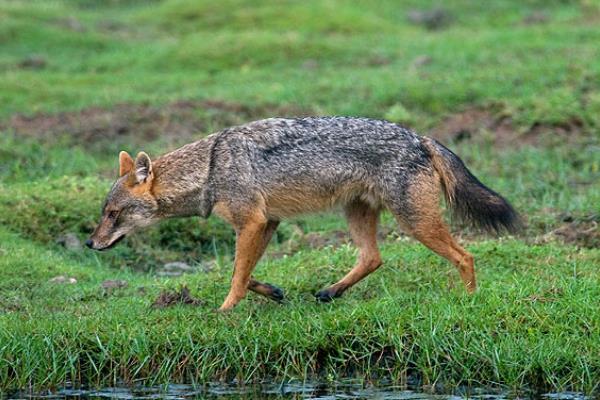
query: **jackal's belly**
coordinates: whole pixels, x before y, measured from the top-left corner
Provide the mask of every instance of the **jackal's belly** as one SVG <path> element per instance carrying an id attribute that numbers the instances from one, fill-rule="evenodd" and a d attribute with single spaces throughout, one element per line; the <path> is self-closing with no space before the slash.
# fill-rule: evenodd
<path id="1" fill-rule="evenodd" d="M 315 186 L 307 187 L 280 187 L 268 192 L 265 197 L 266 210 L 269 217 L 273 219 L 281 219 L 291 217 L 296 215 L 324 211 L 338 207 L 342 207 L 351 202 L 359 200 L 368 204 L 374 208 L 380 208 L 383 204 L 380 196 L 376 189 L 365 184 L 357 183 L 351 184 L 346 184 L 335 187 L 319 187 Z"/>

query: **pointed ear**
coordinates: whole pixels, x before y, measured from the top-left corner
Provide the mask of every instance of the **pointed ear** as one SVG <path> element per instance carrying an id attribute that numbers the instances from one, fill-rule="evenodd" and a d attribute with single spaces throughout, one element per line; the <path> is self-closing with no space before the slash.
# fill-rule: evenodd
<path id="1" fill-rule="evenodd" d="M 135 176 L 138 183 L 143 183 L 148 182 L 152 180 L 152 164 L 149 156 L 144 152 L 139 152 L 136 158 L 135 163 Z"/>
<path id="2" fill-rule="evenodd" d="M 134 162 L 132 158 L 127 152 L 123 151 L 121 151 L 119 155 L 119 177 L 121 177 L 126 174 L 130 172 L 133 168 L 134 164 Z"/>

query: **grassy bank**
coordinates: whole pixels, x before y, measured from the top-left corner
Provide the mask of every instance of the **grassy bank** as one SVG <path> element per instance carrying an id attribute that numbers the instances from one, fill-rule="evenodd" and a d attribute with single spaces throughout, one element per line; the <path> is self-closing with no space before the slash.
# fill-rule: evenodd
<path id="1" fill-rule="evenodd" d="M 367 2 L 329 1 L 284 2 L 86 1 L 0 1 L 0 312 L 0 390 L 57 387 L 68 381 L 93 386 L 184 381 L 288 379 L 356 377 L 431 384 L 506 385 L 515 388 L 597 390 L 600 379 L 600 312 L 598 307 L 600 251 L 600 64 L 598 54 L 600 8 L 592 1 L 491 1 L 482 6 L 471 2 L 382 1 L 375 9 Z M 233 312 L 225 315 L 213 313 L 228 291 L 234 236 L 231 228 L 215 218 L 172 220 L 128 238 L 111 252 L 96 253 L 63 246 L 65 234 L 82 241 L 94 228 L 104 196 L 115 176 L 118 150 L 147 151 L 152 157 L 221 128 L 259 118 L 308 114 L 348 114 L 390 119 L 440 139 L 458 153 L 477 176 L 512 201 L 528 222 L 525 230 L 515 237 L 495 240 L 455 225 L 455 231 L 476 258 L 480 289 L 474 296 L 465 296 L 454 268 L 397 231 L 389 215 L 382 218 L 381 240 L 385 266 L 331 305 L 318 305 L 311 296 L 340 277 L 351 267 L 355 254 L 344 233 L 345 224 L 337 215 L 305 216 L 283 223 L 256 276 L 284 288 L 288 301 L 281 306 L 252 295 Z M 185 285 L 199 304 L 157 308 L 151 306 L 161 293 L 178 291 Z M 165 262 L 184 261 L 201 272 L 175 277 L 159 276 Z M 107 287 L 106 280 L 127 281 L 118 288 Z M 56 283 L 58 275 L 77 283 Z"/>
<path id="2" fill-rule="evenodd" d="M 507 384 L 512 387 L 539 387 L 595 389 L 600 368 L 598 360 L 600 320 L 596 300 L 600 294 L 598 269 L 599 250 L 576 251 L 562 246 L 527 246 L 517 241 L 481 242 L 468 247 L 479 260 L 480 291 L 474 296 L 465 295 L 452 269 L 420 246 L 412 243 L 387 243 L 383 248 L 385 267 L 332 305 L 317 305 L 311 294 L 341 276 L 352 262 L 354 251 L 346 246 L 337 250 L 301 251 L 288 258 L 265 261 L 256 275 L 285 288 L 289 302 L 281 306 L 252 295 L 234 312 L 224 315 L 213 312 L 228 289 L 229 266 L 219 265 L 209 273 L 165 280 L 125 271 L 115 272 L 91 262 L 76 261 L 2 231 L 2 308 L 9 311 L 0 316 L 0 356 L 4 364 L 0 378 L 3 387 L 53 386 L 67 381 L 106 386 L 120 382 L 156 384 L 171 381 L 204 382 L 217 379 L 248 381 L 315 377 L 331 379 L 350 375 L 374 379 L 383 377 L 406 381 L 408 376 L 417 376 L 425 383 Z M 154 309 L 150 306 L 161 290 L 177 288 L 185 283 L 202 303 L 199 307 L 182 305 L 167 309 Z M 106 291 L 99 286 L 104 279 L 123 279 L 129 282 L 128 288 Z M 77 284 L 55 284 L 48 280 L 58 275 L 77 278 Z"/>

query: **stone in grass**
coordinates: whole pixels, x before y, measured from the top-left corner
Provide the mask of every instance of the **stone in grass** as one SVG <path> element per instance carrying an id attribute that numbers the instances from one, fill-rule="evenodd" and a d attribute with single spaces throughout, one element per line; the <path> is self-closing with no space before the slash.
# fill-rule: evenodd
<path id="1" fill-rule="evenodd" d="M 412 66 L 416 68 L 417 68 L 428 65 L 432 62 L 432 58 L 430 56 L 426 55 L 421 55 L 417 57 L 412 61 Z"/>
<path id="2" fill-rule="evenodd" d="M 211 265 L 207 264 L 203 264 L 199 267 L 193 267 L 186 263 L 177 261 L 164 264 L 162 268 L 156 272 L 158 276 L 170 277 L 174 277 L 189 273 L 194 273 L 200 271 L 207 272 L 211 270 Z"/>
<path id="3" fill-rule="evenodd" d="M 50 283 L 59 284 L 74 284 L 78 283 L 76 279 L 72 277 L 68 277 L 63 275 L 59 275 L 49 280 Z"/>
<path id="4" fill-rule="evenodd" d="M 436 8 L 429 10 L 413 10 L 409 11 L 407 17 L 410 22 L 414 24 L 421 25 L 430 30 L 437 30 L 445 27 L 451 23 L 452 18 L 448 11 L 442 8 Z"/>
<path id="5" fill-rule="evenodd" d="M 81 242 L 77 236 L 73 233 L 66 233 L 66 234 L 59 236 L 56 243 L 64 247 L 68 250 L 75 251 L 81 250 L 82 248 Z"/>

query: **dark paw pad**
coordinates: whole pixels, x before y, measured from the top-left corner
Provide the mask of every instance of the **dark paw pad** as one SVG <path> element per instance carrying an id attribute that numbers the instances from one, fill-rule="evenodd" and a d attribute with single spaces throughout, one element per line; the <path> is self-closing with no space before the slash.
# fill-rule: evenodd
<path id="1" fill-rule="evenodd" d="M 277 287 L 270 285 L 269 285 L 271 288 L 271 293 L 269 297 L 273 300 L 278 302 L 282 302 L 284 299 L 284 294 L 283 290 Z"/>
<path id="2" fill-rule="evenodd" d="M 317 300 L 318 301 L 324 303 L 330 302 L 335 298 L 340 296 L 336 293 L 330 290 L 325 289 L 318 292 L 315 296 Z"/>

